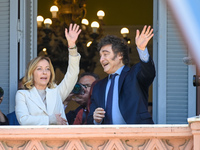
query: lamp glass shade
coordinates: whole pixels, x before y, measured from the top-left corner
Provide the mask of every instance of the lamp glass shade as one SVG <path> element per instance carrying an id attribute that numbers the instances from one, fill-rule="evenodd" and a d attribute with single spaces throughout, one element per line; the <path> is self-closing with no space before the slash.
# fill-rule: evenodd
<path id="1" fill-rule="evenodd" d="M 129 29 L 125 27 L 123 28 L 122 28 L 120 32 L 122 35 L 125 34 L 129 34 Z"/>
<path id="2" fill-rule="evenodd" d="M 52 7 L 51 5 L 50 12 L 58 12 L 58 10 L 59 10 L 57 6 L 53 5 Z"/>
<path id="3" fill-rule="evenodd" d="M 46 18 L 44 21 L 44 24 L 52 24 L 52 20 L 50 18 Z"/>
<path id="4" fill-rule="evenodd" d="M 103 10 L 99 10 L 97 13 L 97 16 L 100 17 L 104 17 L 105 15 L 104 11 Z"/>
<path id="5" fill-rule="evenodd" d="M 89 21 L 85 18 L 83 18 L 81 22 L 82 24 L 87 25 L 89 24 Z"/>
<path id="6" fill-rule="evenodd" d="M 93 21 L 91 24 L 91 27 L 94 28 L 99 28 L 99 23 L 97 21 Z"/>
<path id="7" fill-rule="evenodd" d="M 43 22 L 44 20 L 44 18 L 40 15 L 38 16 L 37 17 L 37 22 L 40 21 L 38 22 Z"/>
<path id="8" fill-rule="evenodd" d="M 45 48 L 43 48 L 43 52 L 46 52 L 48 50 Z"/>

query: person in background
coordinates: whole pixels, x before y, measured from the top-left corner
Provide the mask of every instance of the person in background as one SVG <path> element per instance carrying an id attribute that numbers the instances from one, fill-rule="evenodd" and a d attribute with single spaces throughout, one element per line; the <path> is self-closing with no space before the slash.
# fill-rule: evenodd
<path id="1" fill-rule="evenodd" d="M 152 118 L 148 111 L 148 90 L 154 79 L 155 75 L 155 69 L 153 61 L 149 55 L 148 51 L 146 47 L 149 41 L 153 36 L 153 29 L 150 27 L 144 26 L 141 35 L 139 30 L 136 31 L 135 43 L 136 43 L 140 59 L 140 62 L 130 68 L 128 67 L 129 61 L 129 48 L 125 40 L 119 38 L 115 36 L 111 36 L 109 35 L 105 37 L 100 41 L 98 46 L 100 57 L 100 62 L 103 68 L 104 72 L 108 74 L 108 77 L 105 78 L 96 83 L 93 89 L 91 100 L 90 111 L 88 117 L 87 123 L 90 124 L 153 124 Z"/>
<path id="2" fill-rule="evenodd" d="M 7 117 L 3 114 L 1 110 L 0 111 L 0 125 L 9 125 L 9 122 Z M 4 90 L 0 87 L 0 105 L 2 103 L 4 94 Z"/>
<path id="3" fill-rule="evenodd" d="M 90 89 L 93 82 L 99 79 L 99 77 L 98 75 L 93 73 L 85 72 L 80 75 L 78 82 L 75 87 L 75 88 L 63 103 L 66 108 L 67 106 L 67 105 L 70 101 L 74 101 L 78 103 L 80 106 L 74 110 L 70 111 L 66 114 L 66 118 L 67 118 L 69 124 L 71 125 L 73 124 L 75 119 L 76 119 L 77 114 L 81 111 L 83 116 L 84 116 L 82 120 L 84 122 L 80 122 L 77 124 L 84 124 L 85 120 L 86 121 L 87 107 L 88 101 L 90 97 Z M 76 87 L 77 86 L 79 87 Z"/>
<path id="4" fill-rule="evenodd" d="M 16 114 L 14 110 L 13 112 L 12 112 L 8 114 L 7 113 L 7 117 L 9 121 L 9 125 L 19 125 L 19 123 L 16 117 Z M 20 90 L 24 89 L 24 87 L 22 82 L 23 76 L 22 78 L 18 80 L 18 90 Z"/>
<path id="5" fill-rule="evenodd" d="M 64 125 L 68 124 L 66 118 L 64 111 L 63 102 L 71 92 L 78 79 L 79 70 L 80 54 L 77 52 L 76 41 L 81 31 L 79 28 L 79 25 L 75 24 L 74 25 L 70 24 L 69 29 L 65 29 L 65 35 L 68 42 L 69 60 L 68 64 L 68 69 L 63 79 L 60 84 L 56 86 L 54 81 L 55 79 L 55 75 L 53 67 L 51 61 L 48 57 L 41 56 L 37 57 L 30 61 L 24 77 L 22 82 L 26 90 L 19 90 L 17 91 L 15 100 L 16 102 L 15 110 L 18 121 L 20 125 Z"/>
<path id="6" fill-rule="evenodd" d="M 91 96 L 93 89 L 94 85 L 100 80 L 96 80 L 92 83 L 89 94 L 89 99 L 88 100 L 86 109 L 83 109 L 79 110 L 74 121 L 73 125 L 80 125 L 87 124 L 87 118 L 90 111 L 91 97 Z"/>

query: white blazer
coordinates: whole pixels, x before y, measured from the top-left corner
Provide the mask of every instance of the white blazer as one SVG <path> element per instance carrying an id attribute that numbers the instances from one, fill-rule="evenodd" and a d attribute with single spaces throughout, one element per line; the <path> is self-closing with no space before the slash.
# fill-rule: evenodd
<path id="1" fill-rule="evenodd" d="M 22 125 L 49 125 L 49 116 L 56 114 L 61 113 L 61 117 L 66 118 L 64 110 L 63 102 L 67 97 L 72 90 L 77 81 L 79 72 L 79 67 L 80 55 L 76 56 L 73 56 L 69 55 L 69 63 L 68 68 L 63 80 L 61 82 L 56 88 L 52 89 L 46 88 L 46 100 L 47 106 L 44 104 L 36 88 L 34 86 L 32 89 L 28 90 L 19 90 L 17 91 L 15 99 L 16 103 L 15 110 L 18 122 Z"/>

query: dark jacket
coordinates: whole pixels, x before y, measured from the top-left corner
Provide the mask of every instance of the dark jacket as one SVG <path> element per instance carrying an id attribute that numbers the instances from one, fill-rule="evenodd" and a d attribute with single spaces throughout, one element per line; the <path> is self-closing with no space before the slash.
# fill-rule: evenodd
<path id="1" fill-rule="evenodd" d="M 78 112 L 82 109 L 83 109 L 83 106 L 80 105 L 80 106 L 75 109 L 77 110 L 68 111 L 70 112 L 66 113 L 66 117 L 69 124 L 70 125 L 72 125 L 73 124 Z"/>
<path id="2" fill-rule="evenodd" d="M 153 123 L 152 118 L 148 111 L 148 93 L 149 87 L 152 83 L 154 79 L 155 75 L 155 69 L 153 61 L 150 57 L 147 63 L 141 61 L 137 64 L 130 68 L 127 66 L 124 67 L 119 78 L 119 88 L 118 86 L 119 94 L 119 108 L 122 115 L 122 116 L 127 124 L 151 124 Z M 106 77 L 98 82 L 94 87 L 91 98 L 90 113 L 89 112 L 87 123 L 89 124 L 93 124 L 93 113 L 97 107 L 102 107 L 105 111 L 105 94 L 106 86 L 108 81 L 108 77 Z M 104 123 L 104 119 L 102 123 L 103 125 Z"/>

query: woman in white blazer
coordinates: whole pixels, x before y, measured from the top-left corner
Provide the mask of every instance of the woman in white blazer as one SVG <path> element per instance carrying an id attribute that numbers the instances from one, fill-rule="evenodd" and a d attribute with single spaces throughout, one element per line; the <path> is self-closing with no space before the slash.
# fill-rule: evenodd
<path id="1" fill-rule="evenodd" d="M 16 94 L 16 106 L 15 108 L 16 114 L 19 124 L 24 125 L 49 125 L 53 124 L 64 125 L 68 124 L 66 118 L 64 110 L 63 102 L 67 97 L 72 90 L 77 81 L 79 70 L 80 54 L 77 52 L 76 41 L 81 31 L 78 25 L 74 24 L 74 25 L 70 24 L 69 31 L 65 28 L 65 35 L 68 42 L 69 50 L 69 63 L 67 71 L 64 78 L 58 86 L 55 86 L 55 75 L 53 67 L 49 58 L 47 57 L 38 57 L 34 59 L 30 62 L 26 71 L 26 74 L 22 81 L 25 88 L 25 90 L 18 90 Z"/>

